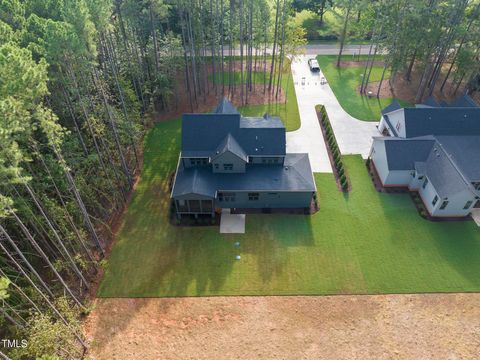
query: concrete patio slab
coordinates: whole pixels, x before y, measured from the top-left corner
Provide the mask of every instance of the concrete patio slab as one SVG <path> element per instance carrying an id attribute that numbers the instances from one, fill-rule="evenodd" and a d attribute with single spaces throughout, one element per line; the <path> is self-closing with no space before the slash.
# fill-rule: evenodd
<path id="1" fill-rule="evenodd" d="M 225 234 L 230 233 L 241 234 L 245 234 L 245 224 L 246 214 L 231 214 L 229 209 L 223 209 L 220 222 L 220 233 Z"/>

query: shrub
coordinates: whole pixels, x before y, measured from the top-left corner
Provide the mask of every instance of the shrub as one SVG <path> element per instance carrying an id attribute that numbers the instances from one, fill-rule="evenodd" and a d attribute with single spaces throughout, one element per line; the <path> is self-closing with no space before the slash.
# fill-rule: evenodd
<path id="1" fill-rule="evenodd" d="M 340 177 L 340 180 L 342 184 L 347 181 L 346 177 L 343 173 Z"/>
<path id="2" fill-rule="evenodd" d="M 333 152 L 334 150 L 338 150 L 338 147 L 335 141 L 335 139 L 330 139 L 328 142 L 328 144 L 330 148 L 332 151 Z"/>
<path id="3" fill-rule="evenodd" d="M 331 145 L 332 152 L 336 152 L 340 153 L 338 145 L 336 142 L 337 141 L 333 141 Z"/>
<path id="4" fill-rule="evenodd" d="M 345 178 L 345 181 L 341 182 L 342 189 L 346 191 L 347 189 L 348 191 L 348 182 Z"/>
<path id="5" fill-rule="evenodd" d="M 344 176 L 344 170 L 341 162 L 337 167 L 337 171 L 339 175 L 340 176 Z"/>

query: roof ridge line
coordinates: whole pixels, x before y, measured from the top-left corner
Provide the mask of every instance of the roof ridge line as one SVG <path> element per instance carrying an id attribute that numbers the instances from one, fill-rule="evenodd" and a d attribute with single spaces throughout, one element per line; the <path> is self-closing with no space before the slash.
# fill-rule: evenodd
<path id="1" fill-rule="evenodd" d="M 470 182 L 463 173 L 458 165 L 454 159 L 446 150 L 442 144 L 437 138 L 436 141 L 441 149 L 445 154 L 447 158 L 458 173 L 462 179 L 467 185 L 468 189 L 471 190 L 475 194 L 477 193 L 475 189 Z"/>
<path id="2" fill-rule="evenodd" d="M 301 161 L 301 157 L 307 156 L 309 161 L 308 153 L 292 153 L 295 154 L 301 155 L 303 156 L 298 156 L 295 162 L 294 162 L 290 165 L 284 165 L 285 168 L 285 166 L 288 167 L 290 171 L 290 167 L 291 168 L 307 183 L 310 181 L 304 177 L 302 173 L 297 170 L 294 165 Z M 313 173 L 312 171 L 311 173 Z"/>

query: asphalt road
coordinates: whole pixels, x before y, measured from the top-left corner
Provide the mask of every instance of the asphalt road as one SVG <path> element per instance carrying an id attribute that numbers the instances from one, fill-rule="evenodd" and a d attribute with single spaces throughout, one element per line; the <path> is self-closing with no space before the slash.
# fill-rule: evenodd
<path id="1" fill-rule="evenodd" d="M 305 55 L 337 55 L 339 51 L 339 44 L 309 44 L 305 46 Z M 359 53 L 364 55 L 368 54 L 370 45 L 365 44 L 363 45 L 345 45 L 342 53 L 348 55 L 359 54 Z M 238 47 L 233 50 L 233 55 L 238 56 L 240 55 L 240 50 Z M 230 55 L 228 46 L 224 46 L 224 55 L 226 56 Z M 272 53 L 272 48 L 267 48 L 267 53 L 270 54 Z M 246 48 L 244 51 L 244 55 L 246 55 Z M 207 55 L 209 55 L 209 51 L 206 51 Z"/>
<path id="2" fill-rule="evenodd" d="M 305 46 L 305 55 L 337 55 L 339 51 L 340 46 L 337 44 L 310 44 Z M 360 53 L 366 55 L 369 51 L 369 45 L 363 44 L 365 45 L 345 45 L 343 50 L 343 54 L 351 54 L 351 55 Z"/>

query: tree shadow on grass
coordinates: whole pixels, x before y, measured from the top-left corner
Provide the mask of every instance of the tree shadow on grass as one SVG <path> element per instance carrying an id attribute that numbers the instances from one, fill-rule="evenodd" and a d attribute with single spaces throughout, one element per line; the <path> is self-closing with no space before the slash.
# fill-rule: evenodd
<path id="1" fill-rule="evenodd" d="M 204 233 L 206 228 L 195 232 L 190 229 L 186 229 L 188 234 L 181 235 L 183 229 L 169 225 L 173 228 L 162 237 L 163 244 L 155 250 L 142 272 L 142 279 L 137 279 L 128 292 L 140 296 L 162 297 L 193 296 L 198 296 L 214 294 L 220 292 L 231 271 L 235 260 L 228 244 L 217 236 L 214 231 L 218 232 L 218 227 Z"/>

